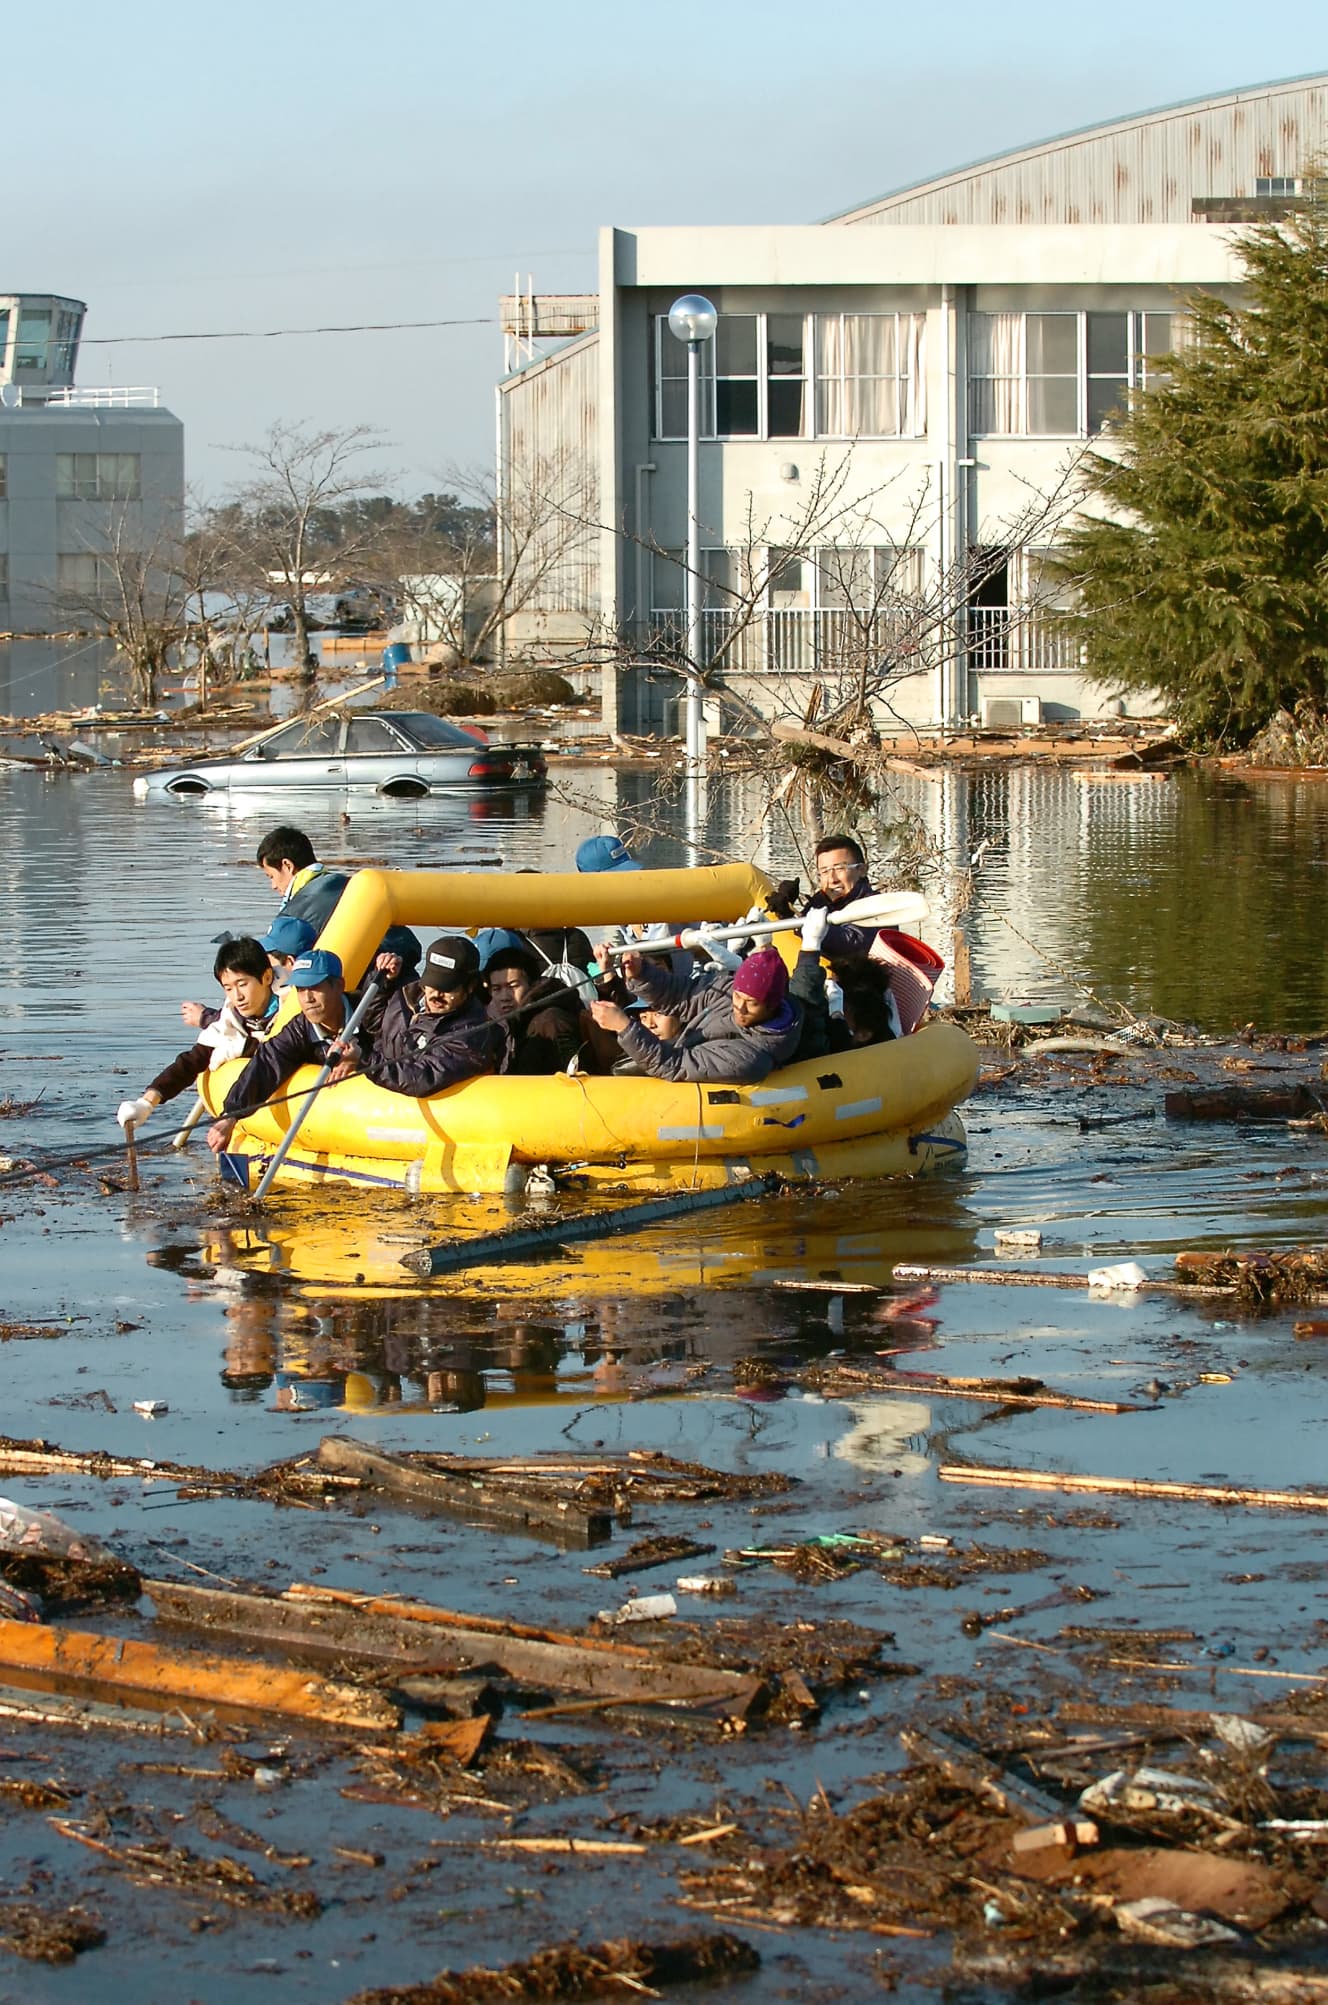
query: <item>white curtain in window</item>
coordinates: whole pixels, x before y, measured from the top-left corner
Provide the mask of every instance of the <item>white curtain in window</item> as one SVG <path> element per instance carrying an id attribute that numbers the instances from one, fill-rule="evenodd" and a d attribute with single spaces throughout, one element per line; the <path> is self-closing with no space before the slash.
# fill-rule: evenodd
<path id="1" fill-rule="evenodd" d="M 1018 312 L 976 313 L 969 318 L 970 376 L 973 387 L 973 430 L 983 433 L 1012 434 L 1022 432 L 1022 391 L 1024 352 L 1024 316 Z"/>
<path id="2" fill-rule="evenodd" d="M 917 437 L 925 436 L 927 429 L 926 358 L 925 346 L 926 318 L 924 314 L 899 315 L 899 359 L 903 408 L 901 430 L 905 436 Z"/>
<path id="3" fill-rule="evenodd" d="M 842 314 L 816 316 L 817 431 L 824 436 L 892 436 L 900 430 L 899 408 L 897 318 L 894 314 Z"/>

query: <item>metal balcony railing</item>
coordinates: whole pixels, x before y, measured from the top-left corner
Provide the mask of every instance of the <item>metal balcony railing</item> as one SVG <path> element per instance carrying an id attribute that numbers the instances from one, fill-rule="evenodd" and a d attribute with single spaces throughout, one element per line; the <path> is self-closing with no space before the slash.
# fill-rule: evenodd
<path id="1" fill-rule="evenodd" d="M 965 651 L 969 668 L 978 674 L 1077 674 L 1082 669 L 1082 642 L 1061 624 L 1057 616 L 1029 609 L 1008 607 L 971 607 L 967 609 Z"/>
<path id="2" fill-rule="evenodd" d="M 47 407 L 120 410 L 159 408 L 160 396 L 158 388 L 149 386 L 107 386 L 96 387 L 61 387 L 35 393 L 28 390 L 27 395 L 33 401 L 39 401 Z"/>
<path id="3" fill-rule="evenodd" d="M 726 677 L 741 675 L 793 677 L 814 676 L 826 681 L 860 672 L 865 663 L 895 664 L 901 674 L 920 667 L 918 624 L 906 607 L 889 607 L 871 613 L 793 608 L 761 608 L 751 612 L 709 608 L 702 614 L 702 654 L 704 665 Z M 647 624 L 646 650 L 665 660 L 683 655 L 687 621 L 677 609 L 655 610 Z"/>

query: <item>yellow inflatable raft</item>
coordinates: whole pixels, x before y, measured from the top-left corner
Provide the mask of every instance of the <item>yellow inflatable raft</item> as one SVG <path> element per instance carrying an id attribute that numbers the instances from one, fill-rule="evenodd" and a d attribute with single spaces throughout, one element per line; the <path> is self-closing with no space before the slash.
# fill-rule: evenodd
<path id="1" fill-rule="evenodd" d="M 638 1078 L 559 1074 L 544 1078 L 483 1076 L 422 1101 L 390 1092 L 358 1076 L 323 1091 L 313 1103 L 280 1174 L 293 1181 L 343 1180 L 422 1192 L 511 1190 L 534 1164 L 547 1164 L 559 1182 L 645 1192 L 713 1187 L 772 1170 L 791 1180 L 902 1176 L 964 1164 L 967 1140 L 954 1106 L 970 1093 L 977 1074 L 977 1048 L 957 1025 L 935 1020 L 907 1039 L 793 1065 L 751 1086 L 678 1084 Z M 362 977 L 385 930 L 395 923 L 422 929 L 607 925 L 632 921 L 732 921 L 767 899 L 770 882 L 752 866 L 574 875 L 515 874 L 496 880 L 457 873 L 358 871 L 319 941 L 340 955 L 351 987 Z M 263 1108 L 238 1125 L 232 1142 L 230 1173 L 253 1182 L 302 1103 L 298 1090 L 317 1076 L 310 1070 L 289 1082 L 281 1104 Z M 204 1076 L 199 1087 L 215 1113 L 241 1068 L 232 1063 Z"/>

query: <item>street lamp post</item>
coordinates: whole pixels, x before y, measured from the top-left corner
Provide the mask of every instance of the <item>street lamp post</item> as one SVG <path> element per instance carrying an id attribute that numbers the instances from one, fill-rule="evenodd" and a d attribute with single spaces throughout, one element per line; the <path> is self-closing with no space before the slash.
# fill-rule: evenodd
<path id="1" fill-rule="evenodd" d="M 714 337 L 719 314 L 710 301 L 700 294 L 680 296 L 669 311 L 669 330 L 688 348 L 687 454 L 686 655 L 690 671 L 685 696 L 685 765 L 688 779 L 700 779 L 704 773 L 704 737 L 701 691 L 698 678 L 703 654 L 699 474 L 701 358 L 703 345 Z"/>

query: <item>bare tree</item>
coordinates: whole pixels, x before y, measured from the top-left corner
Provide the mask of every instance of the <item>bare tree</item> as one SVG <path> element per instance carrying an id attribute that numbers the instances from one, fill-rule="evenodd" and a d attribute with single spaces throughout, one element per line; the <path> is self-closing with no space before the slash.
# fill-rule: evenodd
<path id="1" fill-rule="evenodd" d="M 578 641 L 587 644 L 596 619 L 591 609 L 597 575 L 599 526 L 595 518 L 595 473 L 576 453 L 569 452 L 506 464 L 501 479 L 455 467 L 446 472 L 447 489 L 460 503 L 455 527 L 445 536 L 409 522 L 389 533 L 377 556 L 379 574 L 391 573 L 402 612 L 441 649 L 448 665 L 488 661 L 507 654 L 514 642 L 513 627 L 524 613 L 578 627 Z"/>
<path id="2" fill-rule="evenodd" d="M 221 559 L 216 539 L 202 530 L 181 530 L 174 524 L 145 525 L 142 508 L 133 500 L 116 503 L 103 532 L 84 551 L 65 555 L 51 596 L 62 620 L 68 627 L 108 639 L 128 668 L 133 695 L 141 707 L 153 707 L 158 699 L 159 679 L 196 635 L 205 594 L 218 583 Z"/>
<path id="3" fill-rule="evenodd" d="M 918 673 L 1012 661 L 1035 644 L 1055 645 L 1047 614 L 1058 609 L 1055 575 L 1040 560 L 1080 501 L 1077 460 L 1071 459 L 1050 492 L 1028 488 L 1016 508 L 948 564 L 927 566 L 924 553 L 935 545 L 939 503 L 927 473 L 910 494 L 900 494 L 902 474 L 865 493 L 852 486 L 850 457 L 818 461 L 797 508 L 759 517 L 750 496 L 738 538 L 720 554 L 713 553 L 702 586 L 704 601 L 699 659 L 688 658 L 683 613 L 652 614 L 643 632 L 617 649 L 617 666 L 644 673 L 663 665 L 709 694 L 719 691 L 756 740 L 796 742 L 798 728 L 869 744 L 877 738 L 881 713 L 890 714 L 899 685 Z M 983 589 L 1002 572 L 1020 577 L 1020 590 L 997 609 L 982 606 Z M 648 552 L 672 567 L 679 601 L 687 576 L 685 556 L 647 539 Z"/>
<path id="4" fill-rule="evenodd" d="M 297 669 L 307 690 L 314 685 L 317 665 L 310 646 L 309 594 L 325 581 L 334 586 L 367 561 L 382 535 L 382 524 L 371 515 L 348 510 L 347 504 L 381 489 L 384 476 L 369 463 L 382 444 L 379 433 L 361 424 L 341 430 L 314 430 L 298 424 L 277 423 L 260 444 L 237 448 L 254 463 L 254 477 L 238 490 L 231 505 L 218 514 L 229 538 L 232 568 L 254 585 L 264 578 L 290 607 Z"/>

